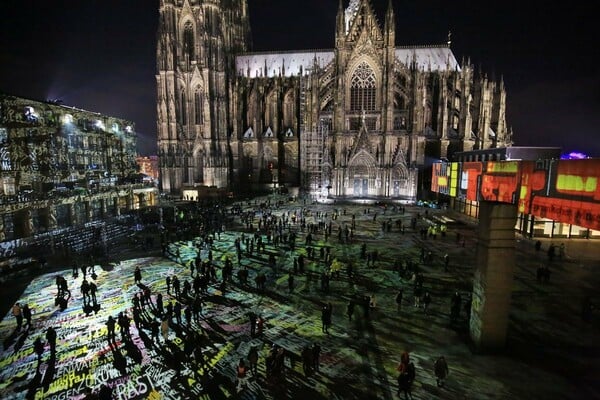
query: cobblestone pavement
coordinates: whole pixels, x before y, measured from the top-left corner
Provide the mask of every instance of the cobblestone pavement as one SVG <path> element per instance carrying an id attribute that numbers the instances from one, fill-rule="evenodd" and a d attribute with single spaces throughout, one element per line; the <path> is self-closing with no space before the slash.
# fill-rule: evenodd
<path id="1" fill-rule="evenodd" d="M 155 249 L 149 252 L 134 249 L 122 254 L 115 248 L 112 253 L 113 261 L 96 270 L 100 309 L 85 309 L 79 288 L 83 276 L 73 278 L 70 269 L 58 265 L 46 273 L 18 279 L 9 287 L 3 287 L 2 307 L 6 315 L 0 323 L 0 336 L 4 345 L 0 357 L 0 399 L 51 398 L 82 398 L 86 386 L 96 390 L 103 384 L 113 387 L 114 398 L 299 399 L 397 399 L 397 368 L 402 351 L 408 351 L 417 368 L 413 399 L 600 399 L 600 324 L 596 313 L 588 324 L 582 320 L 580 310 L 583 297 L 590 294 L 597 303 L 600 275 L 598 257 L 581 254 L 584 244 L 566 240 L 568 258 L 552 262 L 550 282 L 543 283 L 536 280 L 536 269 L 546 262 L 546 240 L 538 253 L 530 239 L 517 239 L 517 261 L 506 350 L 492 354 L 480 354 L 471 347 L 464 310 L 456 323 L 449 322 L 450 296 L 457 290 L 466 298 L 474 271 L 476 232 L 472 221 L 451 212 L 429 209 L 420 224 L 447 218 L 448 235 L 424 240 L 408 227 L 403 234 L 394 223 L 400 219 L 406 228 L 415 214 L 425 215 L 425 209 L 406 205 L 406 213 L 365 204 L 306 205 L 286 202 L 274 214 L 305 208 L 312 210 L 307 222 L 318 221 L 316 212 L 326 213 L 328 221 L 336 208 L 340 216 L 333 221 L 333 234 L 326 241 L 322 234 L 314 235 L 316 257 L 308 259 L 307 273 L 296 275 L 292 292 L 287 286 L 295 255 L 306 254 L 305 235 L 299 230 L 296 249 L 268 244 L 265 251 L 244 257 L 241 263 L 249 268 L 248 286 L 241 284 L 235 274 L 241 268 L 235 262 L 233 282 L 224 288 L 211 284 L 200 320 L 171 324 L 167 344 L 152 339 L 148 327 L 131 327 L 131 339 L 121 340 L 118 328 L 116 346 L 108 343 L 105 322 L 109 316 L 131 311 L 132 297 L 146 287 L 168 300 L 165 278 L 176 274 L 183 281 L 190 278 L 189 262 L 196 256 L 192 242 L 175 242 L 169 249 L 174 255 L 179 247 L 180 261 L 161 257 Z M 395 261 L 419 260 L 422 247 L 433 254 L 432 262 L 421 266 L 425 289 L 431 293 L 432 302 L 428 312 L 414 306 L 410 276 L 403 277 L 394 268 Z M 330 247 L 332 256 L 343 264 L 353 263 L 355 276 L 350 279 L 344 269 L 330 283 L 329 292 L 322 290 L 320 278 L 324 263 L 320 258 L 320 247 Z M 247 228 L 237 220 L 213 245 L 213 259 L 220 266 L 227 255 L 236 260 L 234 242 Z M 259 349 L 258 376 L 251 375 L 246 388 L 236 394 L 235 368 L 240 358 L 245 358 L 251 345 Z M 33 328 L 15 332 L 16 323 L 8 308 L 17 300 L 33 307 Z M 32 344 L 50 325 L 57 329 L 58 337 L 55 357 L 46 346 L 39 365 Z M 320 371 L 305 375 L 301 360 L 302 347 L 316 343 L 322 347 Z M 286 350 L 284 373 L 266 378 L 265 359 L 274 344 Z M 64 312 L 55 305 L 56 274 L 65 276 L 73 296 Z M 191 351 L 183 346 L 189 332 L 200 332 L 205 365 L 190 357 Z M 359 303 L 350 322 L 346 314 L 347 303 L 364 295 L 374 296 L 376 304 L 367 317 Z M 450 371 L 446 385 L 437 387 L 432 365 L 439 355 L 445 355 Z M 356 215 L 356 231 L 350 244 L 338 241 L 337 226 L 351 225 L 351 215 Z M 328 335 L 321 330 L 321 307 L 328 302 L 333 306 L 332 325 Z M 266 320 L 261 334 L 251 337 L 248 314 L 254 311 Z M 373 267 L 359 257 L 363 242 L 368 252 L 377 251 L 379 256 Z M 260 271 L 266 275 L 266 290 L 255 288 L 254 278 Z M 395 296 L 401 287 L 405 293 L 400 311 L 395 304 Z M 135 285 L 133 270 L 140 266 L 143 285 Z M 155 320 L 156 312 L 149 307 L 141 320 Z M 392 221 L 392 232 L 382 231 L 382 221 Z M 274 269 L 267 264 L 270 253 L 278 257 Z M 442 256 L 449 254 L 449 269 L 445 273 Z"/>

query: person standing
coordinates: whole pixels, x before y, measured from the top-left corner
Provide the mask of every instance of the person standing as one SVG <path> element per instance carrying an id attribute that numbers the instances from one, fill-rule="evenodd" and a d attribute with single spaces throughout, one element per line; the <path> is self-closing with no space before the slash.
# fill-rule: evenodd
<path id="1" fill-rule="evenodd" d="M 165 344 L 168 340 L 169 330 L 169 319 L 168 317 L 164 317 L 162 320 L 161 325 L 161 331 Z"/>
<path id="2" fill-rule="evenodd" d="M 429 306 L 431 302 L 431 297 L 429 292 L 427 291 L 426 291 L 423 297 L 423 308 L 425 313 L 428 314 L 429 310 Z"/>
<path id="3" fill-rule="evenodd" d="M 328 334 L 329 334 L 328 330 L 329 326 L 331 323 L 331 312 L 330 303 L 323 305 L 321 312 L 322 326 L 322 332 Z"/>
<path id="4" fill-rule="evenodd" d="M 177 276 L 175 274 L 172 278 L 172 284 L 174 292 L 176 298 L 179 298 L 180 296 L 180 282 Z"/>
<path id="5" fill-rule="evenodd" d="M 97 291 L 97 285 L 93 281 L 89 283 L 89 291 L 91 299 L 91 301 L 94 303 L 92 304 L 97 304 L 97 299 L 96 295 Z"/>
<path id="6" fill-rule="evenodd" d="M 40 365 L 42 360 L 42 356 L 44 351 L 44 345 L 40 337 L 37 337 L 35 341 L 34 342 L 34 350 L 37 356 L 37 371 L 39 371 Z"/>
<path id="7" fill-rule="evenodd" d="M 348 302 L 347 306 L 347 309 L 348 321 L 351 322 L 353 316 L 355 305 L 354 301 L 352 299 Z"/>
<path id="8" fill-rule="evenodd" d="M 400 312 L 402 303 L 403 295 L 403 290 L 404 289 L 400 288 L 396 295 L 395 301 L 397 305 L 397 309 L 399 313 Z"/>
<path id="9" fill-rule="evenodd" d="M 254 378 L 258 375 L 257 365 L 259 356 L 258 351 L 256 346 L 252 346 L 249 351 L 248 355 L 248 359 L 250 370 Z"/>
<path id="10" fill-rule="evenodd" d="M 173 307 L 173 310 L 176 321 L 179 327 L 180 326 L 182 325 L 181 315 L 182 307 L 180 302 L 176 300 L 175 299 L 175 303 Z"/>
<path id="11" fill-rule="evenodd" d="M 89 292 L 90 291 L 89 284 L 86 278 L 84 277 L 80 288 L 83 298 L 84 305 L 88 303 L 90 299 Z"/>
<path id="12" fill-rule="evenodd" d="M 434 373 L 436 377 L 437 385 L 438 387 L 442 387 L 444 384 L 446 379 L 449 372 L 448 366 L 444 356 L 440 356 L 436 361 L 434 365 Z"/>
<path id="13" fill-rule="evenodd" d="M 301 353 L 302 360 L 303 364 L 303 371 L 306 377 L 307 376 L 309 375 L 313 367 L 314 363 L 312 359 L 313 357 L 313 353 L 311 349 L 307 344 L 303 349 Z"/>
<path id="14" fill-rule="evenodd" d="M 250 326 L 250 333 L 251 337 L 254 337 L 256 333 L 257 317 L 257 316 L 254 312 L 250 312 L 249 314 Z"/>
<path id="15" fill-rule="evenodd" d="M 413 291 L 414 303 L 414 307 L 418 308 L 420 305 L 420 300 L 422 292 L 422 287 L 419 283 L 415 282 L 415 285 Z"/>
<path id="16" fill-rule="evenodd" d="M 452 297 L 451 304 L 451 321 L 453 322 L 457 321 L 460 315 L 460 311 L 462 300 L 460 293 L 457 290 Z"/>
<path id="17" fill-rule="evenodd" d="M 320 364 L 320 358 L 321 348 L 319 344 L 315 342 L 312 347 L 312 356 L 313 368 L 315 372 L 319 372 Z"/>
<path id="18" fill-rule="evenodd" d="M 158 293 L 156 297 L 156 307 L 158 314 L 159 317 L 162 317 L 164 310 L 163 298 L 162 293 Z"/>
<path id="19" fill-rule="evenodd" d="M 17 323 L 17 330 L 20 331 L 22 326 L 23 318 L 22 309 L 19 303 L 18 302 L 13 305 L 12 310 L 12 314 L 15 318 Z"/>
<path id="20" fill-rule="evenodd" d="M 28 305 L 29 304 L 24 304 L 22 307 L 22 314 L 25 321 L 25 326 L 26 324 L 28 331 L 31 327 L 31 324 L 32 314 L 31 310 Z"/>
<path id="21" fill-rule="evenodd" d="M 55 357 L 56 351 L 56 344 L 57 334 L 56 330 L 52 327 L 48 327 L 46 333 L 46 339 L 49 345 L 51 353 L 51 357 Z"/>
<path id="22" fill-rule="evenodd" d="M 549 262 L 552 263 L 553 260 L 555 255 L 555 246 L 552 242 L 549 247 L 547 251 L 547 254 Z"/>
<path id="23" fill-rule="evenodd" d="M 150 323 L 151 337 L 153 339 L 155 343 L 160 343 L 159 335 L 160 325 L 160 324 L 154 317 Z"/>
<path id="24" fill-rule="evenodd" d="M 141 283 L 142 279 L 142 277 L 141 270 L 139 266 L 140 265 L 136 266 L 134 273 L 134 282 L 137 284 Z"/>
<path id="25" fill-rule="evenodd" d="M 192 305 L 187 305 L 183 311 L 184 313 L 184 317 L 186 322 L 186 326 L 189 328 L 191 327 L 192 315 Z"/>

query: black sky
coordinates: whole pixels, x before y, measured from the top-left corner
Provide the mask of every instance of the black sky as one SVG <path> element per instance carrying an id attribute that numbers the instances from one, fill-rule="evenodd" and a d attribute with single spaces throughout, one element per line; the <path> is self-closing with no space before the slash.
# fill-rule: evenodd
<path id="1" fill-rule="evenodd" d="M 567 3 L 534 0 L 526 1 L 507 0 L 500 2 L 393 0 L 397 22 L 396 45 L 445 44 L 448 31 L 452 30 L 452 49 L 459 62 L 468 57 L 475 66 L 496 79 L 503 77 L 507 90 L 507 123 L 513 127 L 515 146 L 561 146 L 565 152 L 577 150 L 600 158 L 600 77 L 597 58 L 598 29 L 591 2 L 578 1 Z M 0 92 L 38 100 L 59 99 L 66 105 L 132 120 L 137 125 L 139 154 L 154 154 L 156 150 L 155 75 L 156 34 L 158 18 L 158 0 L 3 0 L 0 6 Z M 338 0 L 248 0 L 255 51 L 332 48 Z M 370 0 L 381 22 L 389 0 Z"/>

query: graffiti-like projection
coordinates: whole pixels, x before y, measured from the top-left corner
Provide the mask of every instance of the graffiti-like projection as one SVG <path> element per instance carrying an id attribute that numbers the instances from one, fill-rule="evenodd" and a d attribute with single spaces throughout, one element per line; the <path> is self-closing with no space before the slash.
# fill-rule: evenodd
<path id="1" fill-rule="evenodd" d="M 152 263 L 150 258 L 119 263 L 112 271 L 96 270 L 96 280 L 88 274 L 87 279 L 98 287 L 95 301 L 83 301 L 80 288 L 83 278 L 81 271 L 76 279 L 68 269 L 62 273 L 42 276 L 33 281 L 20 300 L 21 304 L 27 304 L 33 311 L 32 328 L 16 330 L 15 320 L 9 312 L 0 325 L 0 332 L 4 345 L 0 360 L 0 399 L 63 399 L 84 394 L 86 387 L 98 391 L 104 385 L 112 389 L 115 399 L 182 398 L 172 388 L 177 387 L 177 392 L 183 391 L 195 399 L 203 392 L 202 375 L 206 372 L 201 368 L 192 372 L 183 351 L 185 335 L 175 321 L 168 334 L 170 342 L 166 345 L 161 337 L 160 343 L 151 337 L 150 321 L 159 321 L 154 307 L 148 306 L 143 310 L 139 329 L 132 320 L 129 337 L 117 326 L 115 342 L 109 342 L 106 322 L 109 316 L 116 318 L 122 312 L 132 317 L 132 299 L 143 289 L 133 283 L 132 271 L 138 266 L 143 267 L 145 284 L 149 287 L 163 285 L 166 277 L 181 272 L 181 265 L 170 263 Z M 204 351 L 208 363 L 223 350 L 224 343 L 212 342 Z M 45 333 L 50 326 L 57 331 L 56 352 L 52 352 Z M 57 276 L 65 277 L 69 294 L 58 296 Z M 35 352 L 35 342 L 39 337 L 44 343 L 40 358 Z M 156 298 L 154 293 L 151 298 L 156 305 Z M 165 296 L 165 302 L 171 300 L 169 296 Z"/>

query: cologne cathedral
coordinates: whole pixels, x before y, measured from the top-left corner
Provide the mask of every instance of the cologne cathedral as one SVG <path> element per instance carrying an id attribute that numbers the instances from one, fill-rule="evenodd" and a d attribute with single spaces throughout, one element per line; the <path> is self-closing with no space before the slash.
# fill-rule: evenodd
<path id="1" fill-rule="evenodd" d="M 512 141 L 505 119 L 506 95 L 503 81 L 494 82 L 467 62 L 459 64 L 452 51 L 449 36 L 446 44 L 421 46 L 397 45 L 395 13 L 390 0 L 381 25 L 372 7 L 371 0 L 340 1 L 337 15 L 331 17 L 335 38 L 334 48 L 251 53 L 251 30 L 246 0 L 160 0 L 159 27 L 157 49 L 157 85 L 158 143 L 162 191 L 180 193 L 184 188 L 201 185 L 242 191 L 265 186 L 290 186 L 336 198 L 379 198 L 415 200 L 418 190 L 429 177 L 428 166 L 433 159 L 450 158 L 454 152 L 510 146 Z"/>

